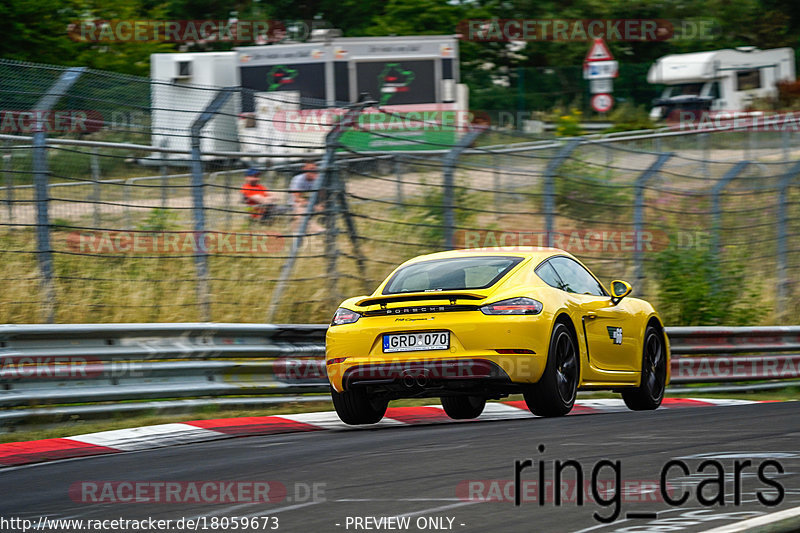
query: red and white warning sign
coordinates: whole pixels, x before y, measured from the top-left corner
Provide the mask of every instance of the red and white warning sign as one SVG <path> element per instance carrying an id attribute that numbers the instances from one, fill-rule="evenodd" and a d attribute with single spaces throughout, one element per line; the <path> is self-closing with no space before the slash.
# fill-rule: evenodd
<path id="1" fill-rule="evenodd" d="M 602 113 L 608 112 L 613 106 L 614 99 L 610 94 L 604 93 L 599 94 L 595 94 L 591 99 L 591 105 L 593 109 L 597 112 Z"/>
<path id="2" fill-rule="evenodd" d="M 584 79 L 593 80 L 607 78 L 616 78 L 618 75 L 618 62 L 614 60 L 605 42 L 601 39 L 595 39 L 585 58 L 583 65 L 583 75 Z"/>
<path id="3" fill-rule="evenodd" d="M 614 59 L 609 49 L 603 39 L 595 39 L 590 49 L 585 58 L 585 62 L 606 61 L 610 61 Z"/>

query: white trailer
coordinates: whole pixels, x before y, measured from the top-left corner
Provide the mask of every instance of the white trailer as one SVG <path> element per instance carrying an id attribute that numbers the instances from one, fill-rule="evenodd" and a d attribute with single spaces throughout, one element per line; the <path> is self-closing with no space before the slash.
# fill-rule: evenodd
<path id="1" fill-rule="evenodd" d="M 204 129 L 201 147 L 203 151 L 239 151 L 253 154 L 244 158 L 248 163 L 261 165 L 306 157 L 319 153 L 331 123 L 326 120 L 344 112 L 344 107 L 367 93 L 392 113 L 437 112 L 445 125 L 437 132 L 425 127 L 409 133 L 410 139 L 402 140 L 403 131 L 392 131 L 393 139 L 358 131 L 347 137 L 358 150 L 428 150 L 454 143 L 461 131 L 468 106 L 466 87 L 459 84 L 458 37 L 453 35 L 437 36 L 371 37 L 340 38 L 335 30 L 316 31 L 309 42 L 241 47 L 229 52 L 172 53 L 151 55 L 152 100 L 151 137 L 153 145 L 190 150 L 190 127 L 221 87 L 238 87 L 238 91 Z M 159 164 L 161 154 L 154 154 L 141 163 Z M 446 125 L 451 116 L 458 117 L 460 130 Z M 186 155 L 169 155 L 166 159 L 187 160 Z M 268 159 L 265 153 L 282 157 Z"/>
<path id="2" fill-rule="evenodd" d="M 154 82 L 151 87 L 151 140 L 155 146 L 186 150 L 191 150 L 190 128 L 221 87 L 239 87 L 240 79 L 236 52 L 203 52 L 199 53 L 160 53 L 151 55 L 151 78 Z M 227 101 L 218 115 L 213 118 L 202 131 L 201 151 L 237 151 L 239 146 L 236 118 L 240 105 L 238 92 Z M 190 156 L 183 154 L 165 154 L 166 159 L 188 160 Z M 161 154 L 153 154 L 154 159 L 161 159 Z"/>
<path id="3" fill-rule="evenodd" d="M 795 54 L 792 48 L 761 50 L 754 47 L 740 47 L 734 50 L 727 49 L 694 53 L 668 55 L 659 59 L 650 67 L 647 77 L 649 83 L 666 85 L 660 98 L 655 100 L 650 117 L 657 120 L 677 109 L 713 111 L 744 111 L 754 99 L 777 97 L 777 82 L 785 80 L 795 81 Z"/>

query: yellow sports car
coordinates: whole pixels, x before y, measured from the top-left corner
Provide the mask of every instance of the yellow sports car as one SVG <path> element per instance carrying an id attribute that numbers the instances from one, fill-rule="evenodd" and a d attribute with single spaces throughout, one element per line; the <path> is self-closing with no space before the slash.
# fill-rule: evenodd
<path id="1" fill-rule="evenodd" d="M 628 296 L 632 287 L 624 281 L 612 280 L 610 293 L 584 265 L 569 253 L 553 248 L 524 248 L 517 247 L 461 250 L 424 255 L 403 263 L 370 295 L 346 299 L 336 311 L 326 335 L 326 364 L 334 406 L 341 420 L 349 424 L 367 424 L 381 421 L 390 400 L 402 398 L 439 397 L 446 413 L 453 419 L 477 418 L 488 401 L 521 392 L 531 412 L 544 416 L 563 416 L 573 408 L 577 390 L 608 389 L 620 392 L 628 408 L 635 410 L 655 409 L 660 405 L 669 376 L 669 347 L 661 319 L 648 302 Z"/>

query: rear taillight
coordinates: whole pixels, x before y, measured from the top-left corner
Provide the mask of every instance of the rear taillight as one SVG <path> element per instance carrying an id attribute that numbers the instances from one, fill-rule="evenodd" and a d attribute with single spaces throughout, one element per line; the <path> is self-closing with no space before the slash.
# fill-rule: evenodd
<path id="1" fill-rule="evenodd" d="M 543 304 L 536 300 L 524 297 L 517 297 L 490 304 L 485 305 L 480 308 L 481 312 L 488 315 L 535 315 L 540 313 L 543 308 Z"/>
<path id="2" fill-rule="evenodd" d="M 332 320 L 331 326 L 348 324 L 355 323 L 361 316 L 360 314 L 345 308 L 338 308 L 335 313 Z"/>

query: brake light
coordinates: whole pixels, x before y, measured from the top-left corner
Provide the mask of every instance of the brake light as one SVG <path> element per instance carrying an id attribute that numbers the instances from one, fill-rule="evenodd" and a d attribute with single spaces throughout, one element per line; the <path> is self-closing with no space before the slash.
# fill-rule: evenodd
<path id="1" fill-rule="evenodd" d="M 355 323 L 361 316 L 360 314 L 345 308 L 338 308 L 335 313 L 331 322 L 331 326 L 347 324 Z"/>
<path id="2" fill-rule="evenodd" d="M 339 358 L 333 358 L 326 361 L 326 365 L 329 365 L 336 364 L 344 362 L 347 358 L 345 357 L 341 357 Z"/>
<path id="3" fill-rule="evenodd" d="M 543 304 L 536 300 L 524 297 L 517 297 L 490 304 L 485 305 L 480 308 L 481 312 L 488 315 L 535 315 L 540 313 L 543 308 Z"/>
<path id="4" fill-rule="evenodd" d="M 535 354 L 534 350 L 526 349 L 494 349 L 499 354 Z"/>

